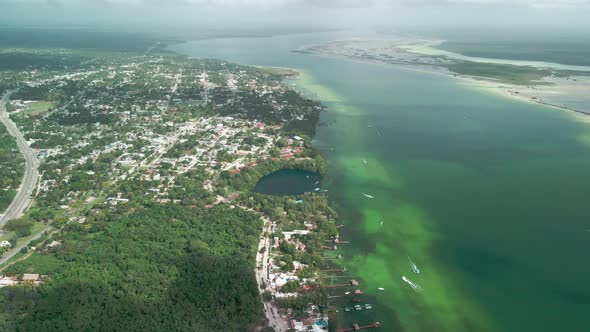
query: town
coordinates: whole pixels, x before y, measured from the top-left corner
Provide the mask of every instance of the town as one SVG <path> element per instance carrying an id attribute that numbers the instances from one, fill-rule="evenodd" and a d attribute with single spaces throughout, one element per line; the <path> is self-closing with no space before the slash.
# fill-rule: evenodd
<path id="1" fill-rule="evenodd" d="M 264 311 L 266 318 L 258 324 L 270 330 L 326 331 L 329 322 L 328 292 L 322 284 L 320 269 L 326 265 L 323 258 L 333 256 L 338 238 L 335 213 L 329 206 L 326 195 L 318 190 L 298 196 L 269 196 L 252 191 L 259 178 L 280 169 L 298 169 L 325 174 L 327 167 L 325 161 L 310 145 L 323 106 L 292 91 L 282 80 L 295 73 L 289 70 L 245 67 L 214 60 L 194 60 L 172 55 L 87 54 L 79 51 L 38 50 L 32 57 L 56 59 L 49 64 L 40 60 L 39 65 L 7 71 L 0 86 L 10 86 L 13 91 L 6 107 L 11 120 L 15 122 L 39 162 L 33 203 L 23 216 L 7 222 L 0 237 L 3 252 L 0 287 L 24 285 L 47 287 L 66 279 L 69 264 L 94 254 L 81 249 L 101 237 L 112 238 L 114 229 L 127 228 L 137 213 L 141 214 L 139 228 L 148 226 L 155 231 L 174 220 L 190 224 L 192 218 L 201 218 L 205 224 L 214 222 L 216 217 L 253 220 L 222 243 L 218 238 L 233 227 L 212 231 L 210 235 L 176 241 L 188 241 L 182 255 L 206 251 L 215 256 L 224 251 L 239 252 L 255 271 L 257 288 L 262 300 L 250 309 Z M 148 235 L 130 245 L 143 245 L 152 235 Z M 204 226 L 191 226 L 196 233 Z M 157 215 L 147 220 L 143 213 Z M 192 210 L 190 218 L 182 209 Z M 214 215 L 205 219 L 203 213 Z"/>

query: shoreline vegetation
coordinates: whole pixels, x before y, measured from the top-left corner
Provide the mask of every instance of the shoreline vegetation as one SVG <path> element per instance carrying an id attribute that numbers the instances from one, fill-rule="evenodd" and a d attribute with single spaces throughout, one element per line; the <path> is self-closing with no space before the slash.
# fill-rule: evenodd
<path id="1" fill-rule="evenodd" d="M 310 192 L 299 195 L 270 195 L 254 192 L 254 188 L 261 178 L 281 170 L 298 170 L 317 173 L 322 177 L 328 176 L 328 162 L 318 150 L 312 147 L 311 141 L 316 133 L 312 131 L 294 131 L 289 134 L 303 136 L 304 141 L 303 145 L 308 152 L 305 158 L 285 159 L 268 159 L 258 163 L 255 167 L 244 168 L 239 173 L 226 170 L 221 173 L 215 187 L 227 189 L 220 201 L 226 201 L 245 210 L 256 212 L 264 222 L 260 238 L 256 272 L 266 317 L 272 327 L 278 332 L 285 332 L 291 329 L 290 321 L 297 323 L 312 321 L 327 325 L 330 331 L 334 331 L 338 323 L 328 301 L 328 294 L 320 269 L 332 268 L 341 269 L 341 264 L 334 265 L 332 261 L 337 255 L 332 253 L 337 249 L 339 234 L 336 226 L 337 214 L 331 206 L 326 191 Z M 284 80 L 298 80 L 303 73 L 296 69 L 290 68 L 262 66 L 258 68 L 273 75 L 282 76 Z M 319 124 L 319 111 L 310 125 L 316 129 Z M 282 285 L 269 277 L 278 274 L 278 278 L 288 280 Z"/>
<path id="2" fill-rule="evenodd" d="M 590 71 L 577 71 L 565 69 L 543 68 L 505 63 L 496 63 L 476 62 L 455 58 L 442 51 L 440 55 L 435 48 L 440 43 L 431 41 L 407 39 L 388 39 L 382 40 L 360 39 L 352 39 L 314 45 L 308 45 L 293 51 L 299 53 L 327 57 L 342 58 L 365 63 L 392 66 L 404 70 L 409 70 L 441 75 L 454 78 L 471 87 L 482 89 L 501 96 L 566 111 L 574 112 L 578 115 L 590 115 L 590 109 L 587 105 L 590 100 L 585 90 L 590 82 Z M 511 60 L 501 60 L 506 63 Z"/>

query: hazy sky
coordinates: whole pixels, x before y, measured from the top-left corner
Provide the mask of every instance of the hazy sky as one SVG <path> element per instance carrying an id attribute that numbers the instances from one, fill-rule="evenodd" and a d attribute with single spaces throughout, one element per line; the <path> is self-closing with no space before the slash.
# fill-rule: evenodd
<path id="1" fill-rule="evenodd" d="M 388 24 L 394 26 L 470 26 L 474 27 L 529 26 L 590 28 L 590 0 L 0 0 L 4 24 L 47 25 L 119 25 L 142 26 L 149 24 L 153 28 L 160 26 L 188 25 L 217 27 L 236 26 L 248 27 L 270 25 L 316 25 L 320 24 L 351 27 Z"/>

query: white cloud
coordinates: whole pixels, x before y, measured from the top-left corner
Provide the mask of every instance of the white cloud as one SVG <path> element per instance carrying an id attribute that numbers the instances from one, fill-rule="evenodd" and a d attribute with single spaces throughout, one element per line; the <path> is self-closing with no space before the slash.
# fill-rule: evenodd
<path id="1" fill-rule="evenodd" d="M 501 5 L 505 7 L 508 6 L 528 6 L 536 8 L 557 8 L 555 7 L 572 8 L 586 6 L 590 5 L 590 0 L 449 0 L 449 2 L 460 3 L 474 4 L 487 5 Z"/>
<path id="2" fill-rule="evenodd" d="M 3 0 L 15 3 L 37 3 L 60 4 L 104 4 L 127 5 L 145 5 L 145 4 L 166 6 L 183 5 L 200 5 L 226 7 L 276 7 L 294 5 L 307 5 L 317 7 L 340 7 L 344 8 L 365 7 L 378 7 L 402 5 L 424 6 L 425 5 L 476 5 L 510 7 L 557 8 L 576 8 L 585 7 L 590 5 L 590 0 Z"/>

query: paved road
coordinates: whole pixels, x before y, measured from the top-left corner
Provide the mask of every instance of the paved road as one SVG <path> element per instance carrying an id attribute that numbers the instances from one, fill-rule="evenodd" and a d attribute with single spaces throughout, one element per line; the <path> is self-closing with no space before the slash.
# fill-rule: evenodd
<path id="1" fill-rule="evenodd" d="M 256 278 L 260 291 L 270 290 L 270 282 L 268 279 L 269 256 L 272 243 L 270 235 L 272 230 L 272 222 L 267 218 L 261 217 L 264 223 L 263 231 L 259 242 L 256 260 L 256 271 L 255 269 Z M 271 302 L 262 301 L 265 313 L 265 315 L 269 321 L 269 326 L 273 327 L 276 332 L 285 332 L 289 330 L 289 327 L 287 321 L 281 317 L 278 312 L 278 308 Z M 260 250 L 263 248 L 265 249 L 261 254 Z M 263 283 L 266 287 L 262 288 Z M 264 235 L 269 234 L 269 237 Z"/>
<path id="2" fill-rule="evenodd" d="M 3 256 L 0 259 L 0 265 L 4 264 L 5 263 L 17 254 L 19 253 L 22 248 L 27 247 L 29 246 L 30 242 L 31 242 L 39 238 L 43 235 L 45 234 L 52 229 L 52 225 L 48 225 L 44 230 L 40 232 L 24 243 L 12 249 Z M 1 267 L 0 272 L 5 269 L 8 265 L 7 264 L 6 266 Z M 11 265 L 15 262 L 11 262 L 10 266 Z M 22 257 L 18 259 L 21 261 Z M 31 252 L 30 250 L 29 253 Z"/>
<path id="3" fill-rule="evenodd" d="M 25 173 L 20 187 L 13 201 L 4 213 L 0 217 L 0 228 L 9 220 L 19 218 L 24 212 L 29 205 L 31 201 L 38 177 L 38 160 L 34 153 L 25 140 L 15 123 L 10 119 L 6 110 L 6 105 L 10 97 L 10 95 L 17 90 L 13 90 L 6 93 L 0 101 L 0 120 L 7 129 L 10 134 L 15 137 L 18 145 L 25 158 Z"/>

